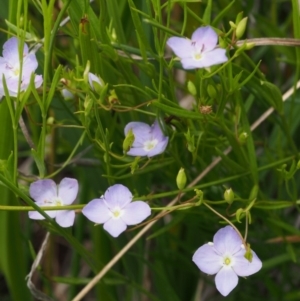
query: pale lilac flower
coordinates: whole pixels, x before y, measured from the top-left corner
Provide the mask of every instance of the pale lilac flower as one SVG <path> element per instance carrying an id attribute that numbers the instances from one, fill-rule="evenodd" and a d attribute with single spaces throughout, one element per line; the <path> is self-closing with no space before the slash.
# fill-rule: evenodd
<path id="1" fill-rule="evenodd" d="M 148 156 L 149 158 L 159 154 L 163 153 L 167 146 L 169 138 L 164 135 L 157 121 L 156 120 L 152 126 L 142 122 L 131 122 L 127 124 L 124 130 L 126 136 L 130 129 L 132 130 L 135 139 L 130 149 L 126 154 L 133 156 Z"/>
<path id="2" fill-rule="evenodd" d="M 31 197 L 33 198 L 37 205 L 41 207 L 46 206 L 62 206 L 69 205 L 75 201 L 78 191 L 78 183 L 76 179 L 68 178 L 63 178 L 59 185 L 56 185 L 54 181 L 50 179 L 39 180 L 31 184 L 29 191 Z M 57 223 L 62 227 L 69 227 L 73 225 L 75 217 L 75 213 L 74 210 L 52 210 L 50 211 L 45 211 L 51 218 L 55 218 Z M 36 211 L 29 211 L 29 218 L 39 220 L 45 219 L 42 215 Z"/>
<path id="3" fill-rule="evenodd" d="M 94 74 L 90 72 L 88 74 L 88 80 L 90 85 L 93 90 L 97 90 L 97 85 L 102 86 L 100 87 L 104 86 L 103 80 L 99 78 L 99 77 Z"/>
<path id="4" fill-rule="evenodd" d="M 262 267 L 262 263 L 255 253 L 255 252 L 251 250 L 253 257 L 251 262 L 244 257 L 246 251 L 241 239 L 235 230 L 230 226 L 226 226 L 218 231 L 214 236 L 213 243 L 210 242 L 200 247 L 195 253 L 192 259 L 201 271 L 210 275 L 216 274 L 215 281 L 216 287 L 223 296 L 227 296 L 236 286 L 238 283 L 238 276 L 242 276 L 242 277 L 251 275 L 259 271 Z"/>
<path id="5" fill-rule="evenodd" d="M 191 39 L 176 37 L 172 37 L 167 40 L 167 44 L 180 59 L 184 69 L 207 68 L 214 65 L 224 63 L 229 59 L 226 56 L 226 50 L 217 47 L 218 37 L 217 33 L 209 26 L 198 28 L 192 35 Z"/>
<path id="6" fill-rule="evenodd" d="M 38 66 L 38 63 L 34 52 L 28 52 L 28 46 L 24 42 L 23 55 L 23 62 L 22 73 L 20 77 L 21 67 L 19 56 L 18 45 L 18 38 L 13 37 L 4 43 L 3 48 L 3 57 L 0 57 L 0 100 L 4 95 L 4 89 L 2 80 L 3 74 L 5 77 L 6 83 L 8 90 L 10 96 L 16 97 L 19 92 L 26 90 L 30 83 L 30 79 L 33 72 L 34 73 Z M 34 82 L 36 88 L 40 87 L 43 81 L 42 75 L 35 75 Z M 19 81 L 19 77 L 21 80 L 20 91 L 18 89 Z"/>
<path id="7" fill-rule="evenodd" d="M 82 213 L 90 220 L 98 224 L 104 224 L 103 228 L 113 237 L 118 237 L 122 232 L 126 230 L 127 226 L 139 224 L 151 214 L 151 209 L 148 204 L 142 201 L 137 201 L 131 202 L 133 197 L 128 188 L 120 184 L 115 184 L 107 189 L 103 196 L 98 199 L 94 199 L 87 204 L 82 210 Z"/>

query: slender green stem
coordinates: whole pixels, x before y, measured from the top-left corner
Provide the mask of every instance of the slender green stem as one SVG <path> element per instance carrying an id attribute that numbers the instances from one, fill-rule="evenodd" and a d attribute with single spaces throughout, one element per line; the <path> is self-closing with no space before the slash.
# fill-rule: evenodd
<path id="1" fill-rule="evenodd" d="M 232 226 L 240 237 L 242 241 L 245 246 L 246 249 L 247 247 L 247 246 L 246 242 L 240 232 L 232 222 L 221 214 L 214 209 L 209 205 L 207 203 L 203 202 L 203 204 L 218 216 L 222 219 L 226 221 L 228 224 Z"/>

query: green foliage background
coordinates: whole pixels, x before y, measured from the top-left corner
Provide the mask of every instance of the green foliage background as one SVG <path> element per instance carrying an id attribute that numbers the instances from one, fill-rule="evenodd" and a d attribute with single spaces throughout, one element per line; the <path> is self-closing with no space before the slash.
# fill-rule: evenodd
<path id="1" fill-rule="evenodd" d="M 229 23 L 240 21 L 240 12 L 249 19 L 243 39 L 278 37 L 300 39 L 299 4 L 297 0 L 277 1 L 224 1 L 95 0 L 91 3 L 85 0 L 20 0 L 5 0 L 0 12 L 2 32 L 0 36 L 1 45 L 13 34 L 32 46 L 42 43 L 37 55 L 40 64 L 36 74 L 43 74 L 44 86 L 36 91 L 33 86 L 16 99 L 7 97 L 0 103 L 0 181 L 0 206 L 35 205 L 28 195 L 29 184 L 39 178 L 53 178 L 57 183 L 65 176 L 77 178 L 81 186 L 77 203 L 84 204 L 101 195 L 111 184 L 120 183 L 127 186 L 137 199 L 148 201 L 152 207 L 164 207 L 181 193 L 176 186 L 176 175 L 183 166 L 190 184 L 219 156 L 223 159 L 198 182 L 183 190 L 180 203 L 195 197 L 194 188 L 204 192 L 204 202 L 232 221 L 243 234 L 245 230 L 245 215 L 235 216 L 239 209 L 245 209 L 255 200 L 250 210 L 252 222 L 249 226 L 248 241 L 263 263 L 262 271 L 246 279 L 240 278 L 239 284 L 225 300 L 300 300 L 299 248 L 300 234 L 298 173 L 299 147 L 298 137 L 300 109 L 300 94 L 296 91 L 283 103 L 282 95 L 298 83 L 300 71 L 300 48 L 294 45 L 282 46 L 282 40 L 275 45 L 266 40 L 265 45 L 246 50 L 235 45 Z M 72 300 L 85 285 L 138 233 L 139 229 L 128 231 L 115 240 L 100 227 L 96 227 L 79 213 L 72 229 L 62 229 L 51 218 L 41 222 L 29 220 L 25 209 L 15 211 L 3 206 L 0 215 L 0 301 L 34 300 L 24 280 L 47 231 L 51 233 L 46 253 L 33 281 L 39 289 L 55 300 Z M 187 301 L 225 299 L 215 290 L 213 277 L 200 272 L 191 260 L 193 254 L 200 245 L 212 240 L 214 233 L 226 223 L 206 207 L 191 205 L 189 209 L 174 211 L 158 220 L 109 271 L 84 300 L 142 300 Z M 166 48 L 166 39 L 175 35 L 190 37 L 193 31 L 203 25 L 211 25 L 217 30 L 222 44 L 228 49 L 229 63 L 212 67 L 210 71 L 202 70 L 183 72 L 179 63 Z M 152 124 L 156 118 L 170 139 L 166 152 L 150 160 L 143 158 L 137 163 L 133 157 L 123 155 L 124 126 L 131 121 L 141 121 Z M 105 86 L 95 91 L 90 88 L 84 75 L 87 67 L 103 79 Z M 196 88 L 195 103 L 189 111 L 178 104 L 184 96 L 191 95 L 186 85 L 189 80 Z M 256 129 L 251 131 L 250 125 L 271 107 L 275 111 Z M 31 147 L 19 125 L 20 115 L 24 120 L 35 148 Z M 230 207 L 222 195 L 231 186 L 236 196 Z M 64 100 L 60 92 L 66 87 L 74 93 L 74 100 Z M 211 106 L 211 114 L 200 113 L 204 106 Z M 58 26 L 65 17 L 71 18 L 64 26 Z M 222 154 L 229 147 L 233 150 Z"/>

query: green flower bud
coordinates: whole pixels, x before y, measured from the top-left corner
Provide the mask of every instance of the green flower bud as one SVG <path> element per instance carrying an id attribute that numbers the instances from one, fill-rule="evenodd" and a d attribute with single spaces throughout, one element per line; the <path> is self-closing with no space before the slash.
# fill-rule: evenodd
<path id="1" fill-rule="evenodd" d="M 123 150 L 126 154 L 129 151 L 135 139 L 135 137 L 133 133 L 132 129 L 130 129 L 127 134 L 123 142 Z"/>
<path id="2" fill-rule="evenodd" d="M 236 38 L 239 39 L 242 37 L 246 29 L 248 17 L 246 17 L 242 19 L 238 24 L 236 30 Z"/>
<path id="3" fill-rule="evenodd" d="M 236 18 L 235 23 L 236 24 L 237 24 L 242 20 L 243 16 L 243 11 L 239 13 L 238 14 Z"/>
<path id="4" fill-rule="evenodd" d="M 248 133 L 244 132 L 242 132 L 239 136 L 239 140 L 240 144 L 243 144 L 241 145 L 245 144 L 248 137 Z"/>
<path id="5" fill-rule="evenodd" d="M 299 160 L 296 166 L 296 169 L 300 169 L 300 160 Z"/>
<path id="6" fill-rule="evenodd" d="M 192 81 L 188 81 L 187 86 L 188 91 L 192 94 L 190 95 L 196 96 L 197 94 L 197 90 L 193 82 Z"/>
<path id="7" fill-rule="evenodd" d="M 250 244 L 247 243 L 246 252 L 244 255 L 244 256 L 250 263 L 252 262 L 253 254 L 250 247 Z"/>
<path id="8" fill-rule="evenodd" d="M 215 99 L 217 96 L 217 92 L 214 86 L 210 84 L 207 86 L 207 92 L 209 96 L 213 99 Z"/>
<path id="9" fill-rule="evenodd" d="M 187 180 L 187 178 L 185 172 L 183 168 L 181 168 L 178 173 L 176 179 L 176 183 L 178 188 L 181 190 L 185 187 Z"/>
<path id="10" fill-rule="evenodd" d="M 232 29 L 236 29 L 237 27 L 237 26 L 234 22 L 230 21 L 229 20 L 229 24 Z"/>
<path id="11" fill-rule="evenodd" d="M 228 189 L 226 189 L 224 193 L 224 199 L 225 199 L 227 203 L 231 204 L 233 202 L 234 198 L 234 193 L 232 189 L 230 188 Z"/>

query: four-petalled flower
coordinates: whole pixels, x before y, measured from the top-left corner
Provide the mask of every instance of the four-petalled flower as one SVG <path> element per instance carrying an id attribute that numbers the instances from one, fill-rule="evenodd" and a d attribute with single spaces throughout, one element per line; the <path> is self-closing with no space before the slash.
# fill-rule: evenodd
<path id="1" fill-rule="evenodd" d="M 34 52 L 28 52 L 28 46 L 24 42 L 23 54 L 22 69 L 22 73 L 20 76 L 21 69 L 21 65 L 19 56 L 18 43 L 18 38 L 12 37 L 4 43 L 3 48 L 3 57 L 0 57 L 0 99 L 5 95 L 4 90 L 2 79 L 3 75 L 4 75 L 9 94 L 11 96 L 16 97 L 19 91 L 19 79 L 21 80 L 20 91 L 25 91 L 30 84 L 30 80 L 32 73 L 34 73 L 38 66 L 38 63 Z M 40 87 L 43 81 L 42 75 L 35 75 L 34 82 L 36 88 Z"/>
<path id="2" fill-rule="evenodd" d="M 131 202 L 133 197 L 128 188 L 120 184 L 115 184 L 107 189 L 103 196 L 98 199 L 91 200 L 82 210 L 82 213 L 90 220 L 98 224 L 104 224 L 104 230 L 114 237 L 118 237 L 129 225 L 135 225 L 141 222 L 151 214 L 151 209 L 148 204 L 142 201 L 137 201 Z"/>
<path id="3" fill-rule="evenodd" d="M 223 296 L 227 296 L 236 286 L 238 283 L 238 276 L 249 276 L 259 271 L 262 267 L 262 263 L 255 253 L 255 252 L 251 250 L 253 256 L 251 262 L 244 257 L 246 251 L 241 239 L 235 230 L 230 226 L 226 226 L 218 231 L 214 236 L 213 241 L 202 246 L 197 250 L 193 256 L 193 260 L 201 271 L 210 275 L 216 274 L 215 279 L 216 288 Z"/>
<path id="4" fill-rule="evenodd" d="M 156 120 L 152 126 L 142 122 L 131 122 L 127 124 L 124 130 L 126 136 L 130 129 L 131 129 L 134 136 L 134 141 L 130 149 L 126 154 L 133 156 L 145 156 L 152 157 L 159 154 L 163 153 L 167 146 L 168 142 L 168 137 L 164 135 L 157 121 Z"/>
<path id="5" fill-rule="evenodd" d="M 218 37 L 217 33 L 209 26 L 201 27 L 194 31 L 192 35 L 191 39 L 176 37 L 172 37 L 167 40 L 167 44 L 180 59 L 184 69 L 207 68 L 214 65 L 224 63 L 229 59 L 226 56 L 226 50 L 217 47 Z"/>
<path id="6" fill-rule="evenodd" d="M 39 207 L 48 206 L 60 206 L 69 205 L 75 201 L 78 191 L 78 183 L 76 179 L 68 178 L 63 178 L 59 185 L 56 185 L 54 181 L 50 179 L 45 179 L 34 182 L 30 185 L 29 193 Z M 50 211 L 45 211 L 50 217 L 55 218 L 57 223 L 62 227 L 69 227 L 73 225 L 75 217 L 75 213 L 74 210 L 52 210 Z M 45 219 L 39 212 L 35 211 L 29 211 L 29 218 L 39 220 Z"/>

